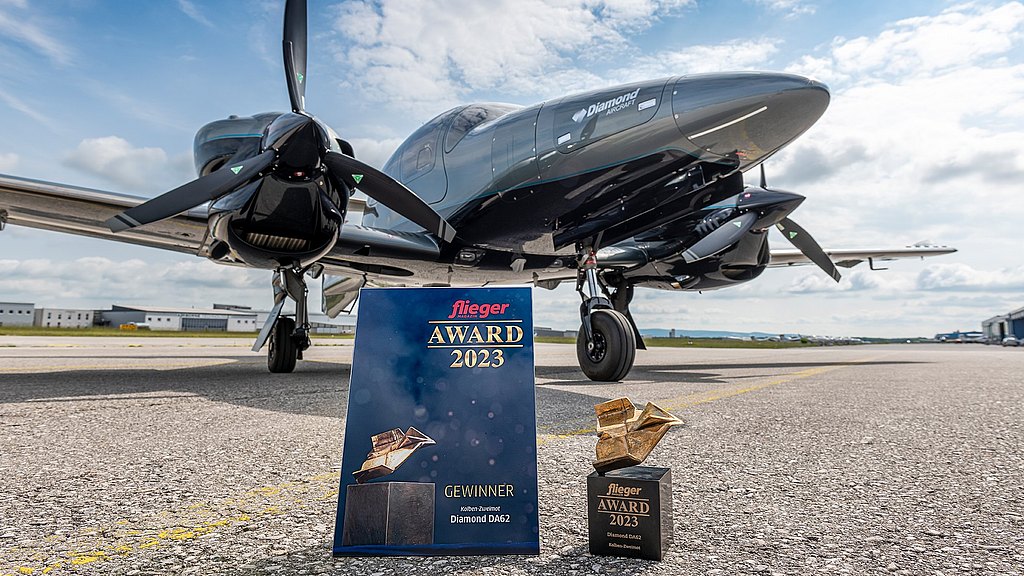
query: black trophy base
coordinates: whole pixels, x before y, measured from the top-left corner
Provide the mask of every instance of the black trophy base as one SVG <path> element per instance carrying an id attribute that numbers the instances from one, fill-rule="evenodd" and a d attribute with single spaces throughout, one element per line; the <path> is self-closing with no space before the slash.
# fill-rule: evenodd
<path id="1" fill-rule="evenodd" d="M 434 521 L 435 485 L 431 483 L 399 482 L 377 482 L 364 484 L 351 484 L 347 487 L 342 540 L 344 546 L 375 545 L 408 545 L 433 544 Z"/>
<path id="2" fill-rule="evenodd" d="M 634 466 L 606 472 L 603 476 L 595 471 L 587 477 L 588 500 L 589 546 L 591 554 L 638 558 L 661 561 L 671 544 L 673 527 L 671 483 L 671 471 L 667 468 Z"/>

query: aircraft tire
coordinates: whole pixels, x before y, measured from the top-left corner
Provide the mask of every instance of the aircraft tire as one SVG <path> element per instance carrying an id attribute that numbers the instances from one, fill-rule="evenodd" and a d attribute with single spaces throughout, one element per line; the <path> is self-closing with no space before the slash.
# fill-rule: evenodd
<path id="1" fill-rule="evenodd" d="M 588 350 L 585 333 L 582 326 L 577 336 L 577 355 L 580 366 L 585 375 L 591 380 L 609 382 L 622 380 L 629 373 L 635 360 L 636 342 L 634 333 L 628 319 L 621 313 L 613 310 L 599 309 L 591 313 L 590 319 L 595 342 L 594 350 Z"/>
<path id="2" fill-rule="evenodd" d="M 292 335 L 295 329 L 295 320 L 287 317 L 280 317 L 275 324 L 270 337 L 268 357 L 268 367 L 271 373 L 291 373 L 295 369 L 298 353 L 298 349 Z"/>

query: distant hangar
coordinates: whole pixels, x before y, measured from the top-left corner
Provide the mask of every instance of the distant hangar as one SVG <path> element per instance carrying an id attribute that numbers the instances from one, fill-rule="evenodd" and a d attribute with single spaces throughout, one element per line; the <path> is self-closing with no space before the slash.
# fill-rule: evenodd
<path id="1" fill-rule="evenodd" d="M 113 305 L 110 311 L 102 311 L 103 322 L 115 327 L 130 324 L 147 326 L 153 330 L 250 332 L 258 330 L 256 312 L 230 309 L 211 309 Z"/>
<path id="2" fill-rule="evenodd" d="M 1002 341 L 1004 337 L 1013 336 L 1019 340 L 1024 339 L 1024 308 L 1020 308 L 1007 314 L 993 317 L 982 322 L 982 330 L 987 341 Z"/>

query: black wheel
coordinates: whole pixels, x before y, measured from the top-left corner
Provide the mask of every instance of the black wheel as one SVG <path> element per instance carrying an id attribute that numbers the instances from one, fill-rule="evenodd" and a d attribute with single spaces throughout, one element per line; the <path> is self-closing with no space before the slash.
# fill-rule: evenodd
<path id="1" fill-rule="evenodd" d="M 292 336 L 295 329 L 295 320 L 287 317 L 280 317 L 276 322 L 272 330 L 269 342 L 268 367 L 271 373 L 290 373 L 295 369 L 298 353 L 298 349 Z"/>
<path id="2" fill-rule="evenodd" d="M 590 317 L 593 336 L 592 346 L 588 346 L 585 331 L 581 328 L 577 337 L 577 355 L 581 369 L 588 378 L 595 381 L 621 381 L 629 372 L 635 359 L 636 343 L 635 336 L 629 321 L 622 313 L 612 310 L 601 309 L 593 312 Z"/>

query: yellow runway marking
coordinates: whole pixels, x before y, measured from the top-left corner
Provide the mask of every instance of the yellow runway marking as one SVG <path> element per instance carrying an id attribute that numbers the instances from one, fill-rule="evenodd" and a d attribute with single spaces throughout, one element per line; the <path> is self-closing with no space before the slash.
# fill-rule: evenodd
<path id="1" fill-rule="evenodd" d="M 48 574 L 65 570 L 73 570 L 77 566 L 132 556 L 140 552 L 170 544 L 180 545 L 224 528 L 243 525 L 265 518 L 277 516 L 291 509 L 307 506 L 310 502 L 336 499 L 339 472 L 327 472 L 276 485 L 258 487 L 247 491 L 241 495 L 210 504 L 202 503 L 188 505 L 176 510 L 169 510 L 153 514 L 152 518 L 179 518 L 179 522 L 163 528 L 143 528 L 133 529 L 128 521 L 117 521 L 114 526 L 89 528 L 86 532 L 103 535 L 93 547 L 70 551 L 54 552 L 43 549 L 21 549 L 30 560 L 14 565 L 15 574 Z M 7 576 L 8 572 L 0 571 L 0 576 Z M 282 502 L 281 498 L 287 498 L 287 503 Z M 63 537 L 55 536 L 54 541 Z"/>
<path id="2" fill-rule="evenodd" d="M 787 374 L 774 378 L 762 383 L 739 387 L 720 389 L 664 400 L 655 401 L 659 406 L 669 411 L 676 411 L 683 410 L 704 404 L 745 394 L 819 375 L 840 369 L 877 360 L 880 356 L 873 356 L 839 364 L 810 368 Z M 538 446 L 554 440 L 596 433 L 596 428 L 590 427 L 567 432 L 555 434 L 538 434 Z"/>
<path id="3" fill-rule="evenodd" d="M 6 368 L 0 370 L 0 374 L 31 374 L 54 373 L 73 371 L 129 371 L 152 370 L 171 370 L 187 368 L 198 368 L 230 364 L 238 362 L 233 359 L 197 359 L 190 362 L 168 363 L 141 363 L 131 366 L 122 366 L 114 364 L 102 364 L 52 365 L 44 367 Z"/>

